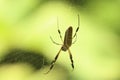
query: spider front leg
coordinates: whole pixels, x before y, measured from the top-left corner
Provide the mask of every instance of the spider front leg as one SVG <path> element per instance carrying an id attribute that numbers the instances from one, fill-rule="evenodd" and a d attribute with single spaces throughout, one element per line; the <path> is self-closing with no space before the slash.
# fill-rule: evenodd
<path id="1" fill-rule="evenodd" d="M 77 27 L 76 31 L 73 37 L 72 38 L 72 39 L 76 38 L 75 39 L 72 44 L 74 44 L 77 40 L 77 33 L 79 29 L 79 27 Z"/>
<path id="2" fill-rule="evenodd" d="M 62 42 L 63 42 L 61 32 L 59 28 L 59 24 L 58 17 L 57 18 L 57 26 L 59 35 Z"/>
<path id="3" fill-rule="evenodd" d="M 79 23 L 80 22 L 80 19 L 79 19 L 79 14 L 78 14 L 78 26 L 77 28 L 76 31 L 73 37 L 72 37 L 73 40 L 75 38 L 75 41 L 72 44 L 74 44 L 77 41 L 77 33 L 79 29 L 80 23 Z M 76 38 L 75 38 L 76 37 Z"/>

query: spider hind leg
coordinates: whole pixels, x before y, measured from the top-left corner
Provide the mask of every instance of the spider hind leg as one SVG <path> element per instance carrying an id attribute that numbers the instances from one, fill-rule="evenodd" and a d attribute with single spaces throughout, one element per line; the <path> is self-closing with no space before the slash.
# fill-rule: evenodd
<path id="1" fill-rule="evenodd" d="M 74 62 L 72 56 L 70 49 L 68 49 L 69 56 L 71 61 L 71 65 L 74 70 Z"/>
<path id="2" fill-rule="evenodd" d="M 59 55 L 61 51 L 61 48 L 59 51 L 52 62 L 51 63 L 50 67 L 48 71 L 47 73 L 46 71 L 46 74 L 50 72 L 54 66 L 55 63 L 58 58 Z"/>

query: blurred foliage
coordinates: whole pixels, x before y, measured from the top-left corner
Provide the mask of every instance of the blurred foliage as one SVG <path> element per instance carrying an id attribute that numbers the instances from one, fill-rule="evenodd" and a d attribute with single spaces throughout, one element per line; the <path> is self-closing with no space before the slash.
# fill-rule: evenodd
<path id="1" fill-rule="evenodd" d="M 49 63 L 45 61 L 49 61 L 47 60 L 46 59 L 42 54 L 40 55 L 37 53 L 30 51 L 26 50 L 28 51 L 18 49 L 14 49 L 10 51 L 8 52 L 10 53 L 6 53 L 5 57 L 4 55 L 0 62 L 0 64 L 1 66 L 7 64 L 5 65 L 10 64 L 14 64 L 18 63 L 16 64 L 22 63 L 26 63 L 30 65 L 36 70 L 37 70 L 46 65 L 47 64 Z"/>

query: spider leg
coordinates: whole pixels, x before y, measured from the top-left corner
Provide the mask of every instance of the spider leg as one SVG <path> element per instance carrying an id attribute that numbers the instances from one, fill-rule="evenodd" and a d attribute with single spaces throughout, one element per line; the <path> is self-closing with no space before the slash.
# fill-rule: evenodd
<path id="1" fill-rule="evenodd" d="M 62 42 L 63 42 L 61 32 L 59 28 L 58 16 L 57 18 L 57 22 L 58 32 Z"/>
<path id="2" fill-rule="evenodd" d="M 79 29 L 80 24 L 79 21 L 80 23 L 79 15 L 78 13 L 78 26 L 74 35 L 73 38 L 76 36 Z"/>
<path id="3" fill-rule="evenodd" d="M 79 29 L 79 27 L 77 27 L 76 31 L 72 39 L 76 37 L 74 36 L 76 36 Z"/>
<path id="4" fill-rule="evenodd" d="M 59 28 L 58 31 L 58 32 L 62 42 L 63 42 L 61 32 Z"/>
<path id="5" fill-rule="evenodd" d="M 59 51 L 52 62 L 51 61 L 51 65 L 48 71 L 47 73 L 46 71 L 46 74 L 50 72 L 54 66 L 55 63 L 62 49 L 59 50 Z"/>
<path id="6" fill-rule="evenodd" d="M 74 62 L 72 58 L 72 55 L 70 49 L 68 49 L 69 56 L 71 61 L 71 65 L 74 70 Z"/>
<path id="7" fill-rule="evenodd" d="M 50 35 L 51 42 L 52 41 L 54 44 L 59 45 L 63 45 L 61 44 L 60 44 L 54 41 Z"/>
<path id="8" fill-rule="evenodd" d="M 72 38 L 73 40 L 75 38 L 74 42 L 71 44 L 74 44 L 77 40 L 77 33 L 79 29 L 80 24 L 79 23 L 79 13 L 78 16 L 78 26 L 74 35 Z"/>
<path id="9" fill-rule="evenodd" d="M 76 34 L 75 39 L 72 43 L 72 44 L 76 44 L 75 43 L 77 40 L 77 36 Z"/>

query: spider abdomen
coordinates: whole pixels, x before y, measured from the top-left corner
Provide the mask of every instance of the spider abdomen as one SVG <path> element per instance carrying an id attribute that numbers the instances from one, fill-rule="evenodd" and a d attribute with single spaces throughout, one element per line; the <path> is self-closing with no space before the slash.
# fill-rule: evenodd
<path id="1" fill-rule="evenodd" d="M 71 46 L 72 42 L 72 29 L 73 31 L 72 26 L 71 26 L 66 30 L 64 40 L 64 45 L 69 48 Z"/>

